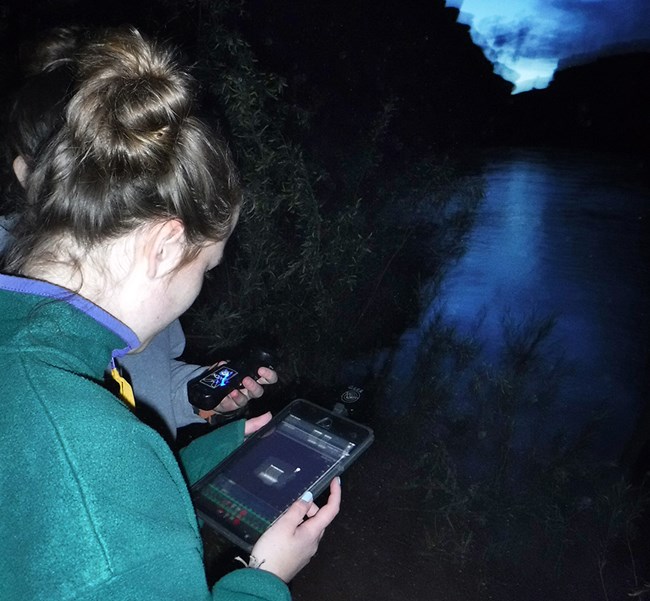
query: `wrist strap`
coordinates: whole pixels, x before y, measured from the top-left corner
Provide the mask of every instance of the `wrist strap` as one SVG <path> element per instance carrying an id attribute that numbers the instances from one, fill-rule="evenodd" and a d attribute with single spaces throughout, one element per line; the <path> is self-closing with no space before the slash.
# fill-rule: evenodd
<path id="1" fill-rule="evenodd" d="M 235 560 L 241 562 L 246 568 L 259 569 L 265 562 L 265 560 L 258 561 L 253 555 L 251 555 L 247 563 L 243 558 L 239 556 L 235 557 Z"/>

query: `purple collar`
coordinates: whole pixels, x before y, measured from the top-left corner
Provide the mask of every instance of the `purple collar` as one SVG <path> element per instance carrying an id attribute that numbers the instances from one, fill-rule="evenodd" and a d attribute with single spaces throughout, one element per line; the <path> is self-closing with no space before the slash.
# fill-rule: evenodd
<path id="1" fill-rule="evenodd" d="M 28 294 L 61 301 L 69 304 L 90 317 L 123 340 L 126 345 L 123 349 L 115 349 L 112 354 L 113 358 L 118 358 L 139 347 L 141 343 L 133 331 L 110 314 L 88 300 L 66 289 L 44 281 L 0 274 L 0 289 L 20 293 Z"/>

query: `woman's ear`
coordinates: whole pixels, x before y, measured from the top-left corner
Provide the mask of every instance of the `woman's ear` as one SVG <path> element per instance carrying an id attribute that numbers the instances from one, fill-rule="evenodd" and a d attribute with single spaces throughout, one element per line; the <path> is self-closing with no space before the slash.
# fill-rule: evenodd
<path id="1" fill-rule="evenodd" d="M 13 171 L 16 177 L 20 184 L 23 188 L 25 187 L 27 178 L 29 173 L 29 169 L 26 161 L 22 155 L 18 155 L 13 161 L 12 165 Z"/>
<path id="2" fill-rule="evenodd" d="M 165 277 L 177 269 L 185 257 L 186 247 L 184 224 L 179 219 L 171 219 L 151 227 L 145 249 L 147 264 L 147 275 L 152 279 Z"/>

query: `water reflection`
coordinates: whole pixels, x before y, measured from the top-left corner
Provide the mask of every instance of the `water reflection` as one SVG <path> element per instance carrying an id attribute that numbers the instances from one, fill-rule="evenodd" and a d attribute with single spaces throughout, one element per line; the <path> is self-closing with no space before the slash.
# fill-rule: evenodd
<path id="1" fill-rule="evenodd" d="M 454 324 L 462 331 L 476 333 L 484 346 L 484 360 L 495 361 L 502 344 L 503 317 L 507 312 L 513 320 L 549 314 L 557 316 L 554 344 L 572 366 L 572 372 L 552 410 L 548 423 L 574 432 L 600 408 L 608 410 L 607 432 L 599 442 L 600 453 L 615 459 L 628 436 L 641 403 L 648 353 L 650 278 L 645 254 L 650 214 L 650 197 L 647 190 L 630 184 L 630 170 L 625 161 L 608 157 L 537 151 L 514 151 L 488 157 L 482 166 L 487 190 L 467 246 L 467 251 L 446 277 L 439 295 L 424 299 L 425 308 L 418 328 L 405 333 L 397 365 L 409 366 L 433 315 L 441 312 L 446 322 Z M 401 410 L 405 405 L 395 404 L 392 409 Z"/>

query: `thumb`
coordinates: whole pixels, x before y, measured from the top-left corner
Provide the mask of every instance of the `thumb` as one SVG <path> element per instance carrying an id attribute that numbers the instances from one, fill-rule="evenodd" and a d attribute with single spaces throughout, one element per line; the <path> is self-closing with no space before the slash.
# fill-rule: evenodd
<path id="1" fill-rule="evenodd" d="M 249 436 L 254 433 L 261 428 L 271 421 L 272 417 L 271 412 L 267 412 L 259 416 L 246 420 L 244 430 L 244 435 Z"/>

